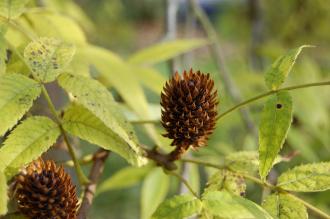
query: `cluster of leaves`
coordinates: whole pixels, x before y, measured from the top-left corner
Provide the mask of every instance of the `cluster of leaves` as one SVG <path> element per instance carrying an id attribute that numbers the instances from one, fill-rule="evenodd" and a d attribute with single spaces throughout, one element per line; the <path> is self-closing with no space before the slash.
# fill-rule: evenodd
<path id="1" fill-rule="evenodd" d="M 245 179 L 253 177 L 259 169 L 260 177 L 264 182 L 273 165 L 283 160 L 278 154 L 286 138 L 292 119 L 292 99 L 289 92 L 280 88 L 290 71 L 303 46 L 289 52 L 275 61 L 265 76 L 266 86 L 273 92 L 266 102 L 261 117 L 259 132 L 259 151 L 239 152 L 226 156 L 224 166 L 210 178 L 201 196 L 189 195 L 175 196 L 163 202 L 170 189 L 170 177 L 164 173 L 162 169 L 148 162 L 128 116 L 122 111 L 132 113 L 139 119 L 144 120 L 153 119 L 142 85 L 158 94 L 165 80 L 153 65 L 190 50 L 208 44 L 206 40 L 180 40 L 158 44 L 138 52 L 125 60 L 108 50 L 89 44 L 77 23 L 82 22 L 86 19 L 71 1 L 66 1 L 61 5 L 52 5 L 47 8 L 33 8 L 34 3 L 27 0 L 8 0 L 0 2 L 0 115 L 0 135 L 8 135 L 0 148 L 0 215 L 7 214 L 8 191 L 7 184 L 21 167 L 39 157 L 53 145 L 61 135 L 67 133 L 116 153 L 133 166 L 122 169 L 99 185 L 97 194 L 116 189 L 129 187 L 143 180 L 141 192 L 141 218 L 183 218 L 198 214 L 202 218 L 308 218 L 306 206 L 288 192 L 311 192 L 330 190 L 330 162 L 309 164 L 296 167 L 281 174 L 276 185 L 276 191 L 267 197 L 261 206 L 243 197 L 246 189 Z M 53 107 L 44 84 L 55 82 L 68 94 L 70 101 L 60 115 Z M 27 114 L 34 102 L 43 93 L 54 114 L 52 118 Z M 152 126 L 146 126 L 145 130 L 156 145 L 163 145 L 156 128 Z M 122 98 L 126 105 L 116 102 L 108 88 L 116 90 Z M 57 13 L 66 7 L 73 9 L 70 17 Z M 198 193 L 200 186 L 197 182 L 192 188 Z M 191 171 L 199 171 L 196 166 Z"/>

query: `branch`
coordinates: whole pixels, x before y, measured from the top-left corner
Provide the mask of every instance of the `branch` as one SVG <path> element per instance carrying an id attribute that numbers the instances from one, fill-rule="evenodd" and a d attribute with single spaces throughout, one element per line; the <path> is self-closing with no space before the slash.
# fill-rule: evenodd
<path id="1" fill-rule="evenodd" d="M 192 188 L 186 179 L 184 178 L 179 174 L 175 172 L 171 171 L 166 171 L 166 173 L 174 176 L 180 180 L 188 189 L 195 197 L 199 199 L 198 195 L 197 194 Z"/>
<path id="2" fill-rule="evenodd" d="M 94 161 L 90 171 L 89 180 L 90 180 L 89 184 L 85 187 L 83 199 L 79 209 L 77 219 L 86 219 L 87 217 L 88 212 L 92 204 L 92 203 L 95 193 L 97 182 L 103 173 L 105 162 L 110 153 L 111 152 L 103 149 L 99 149 L 94 155 L 93 159 Z"/>

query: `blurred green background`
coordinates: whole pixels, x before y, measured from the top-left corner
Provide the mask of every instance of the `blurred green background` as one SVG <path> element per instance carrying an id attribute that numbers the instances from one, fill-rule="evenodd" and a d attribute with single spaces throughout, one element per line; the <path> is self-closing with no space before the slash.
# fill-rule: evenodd
<path id="1" fill-rule="evenodd" d="M 212 0 L 198 1 L 211 20 L 219 37 L 226 66 L 243 100 L 266 91 L 263 74 L 275 59 L 290 49 L 305 44 L 313 45 L 317 47 L 304 49 L 284 86 L 330 80 L 330 2 L 326 0 Z M 41 6 L 57 12 L 59 16 L 71 19 L 79 28 L 72 28 L 67 20 L 61 20 L 60 25 L 69 29 L 57 31 L 54 35 L 61 35 L 79 44 L 79 39 L 110 50 L 125 60 L 137 51 L 161 42 L 178 38 L 207 38 L 189 5 L 189 1 L 158 0 L 37 0 L 31 2 L 30 6 Z M 278 164 L 270 174 L 270 181 L 274 182 L 278 174 L 298 164 L 330 160 L 330 91 L 328 87 L 322 87 L 291 91 L 294 99 L 294 119 L 284 149 L 280 152 L 284 156 L 297 153 L 291 161 Z M 148 101 L 148 108 L 153 118 L 159 119 L 160 113 L 159 101 L 161 86 L 172 73 L 174 69 L 180 72 L 189 68 L 211 74 L 215 80 L 220 96 L 219 110 L 223 111 L 234 105 L 222 78 L 215 60 L 207 45 L 175 57 L 174 62 L 163 61 L 151 66 L 153 70 L 147 74 L 139 74 L 139 69 L 131 68 L 130 74 L 142 81 L 144 93 Z M 240 150 L 257 150 L 258 144 L 256 136 L 245 127 L 238 110 L 219 121 L 216 130 L 209 141 L 208 146 L 190 154 L 190 156 L 221 163 L 225 155 Z M 139 181 L 126 188 L 115 187 L 97 195 L 89 218 L 98 219 L 104 218 L 115 219 L 135 219 L 141 216 L 141 188 L 148 178 L 147 170 L 141 176 Z M 153 193 L 149 199 L 150 203 L 178 193 L 186 192 L 172 176 L 168 186 L 154 183 Z M 186 169 L 194 188 L 202 189 L 205 185 L 208 175 L 213 171 L 192 165 Z M 91 75 L 98 79 L 109 87 L 119 102 L 127 101 L 121 92 L 129 91 L 129 86 L 122 82 L 121 90 L 117 87 L 113 88 L 110 80 L 92 66 L 90 70 Z M 330 191 L 326 192 L 307 194 L 302 197 L 330 214 Z M 107 179 L 128 164 L 117 155 L 112 154 L 107 161 L 101 182 Z M 260 203 L 263 195 L 268 192 L 249 182 L 247 192 L 248 198 Z M 261 100 L 249 106 L 254 124 L 257 128 L 264 100 Z M 139 125 L 134 125 L 142 144 L 153 146 L 152 137 Z M 77 150 L 83 155 L 95 151 L 97 147 L 81 141 Z M 50 94 L 58 100 L 59 107 L 63 103 L 63 95 L 55 90 Z M 171 30 L 173 15 L 168 17 L 172 6 L 177 7 L 174 13 L 175 31 Z M 123 103 L 123 110 L 133 118 L 137 117 Z M 77 60 L 76 67 L 83 69 L 85 62 Z M 42 22 L 36 18 L 27 17 L 27 22 Z M 55 149 L 50 156 L 63 156 Z M 157 133 L 164 133 L 162 127 L 157 124 Z M 97 62 L 98 56 L 89 55 L 91 60 Z M 169 142 L 161 137 L 162 144 L 167 146 Z M 110 77 L 120 77 L 119 73 Z M 135 93 L 127 93 L 134 98 Z M 85 166 L 88 173 L 89 166 Z M 311 218 L 318 218 L 311 214 Z M 46 20 L 44 25 L 49 25 Z M 38 33 L 43 33 L 41 28 Z"/>

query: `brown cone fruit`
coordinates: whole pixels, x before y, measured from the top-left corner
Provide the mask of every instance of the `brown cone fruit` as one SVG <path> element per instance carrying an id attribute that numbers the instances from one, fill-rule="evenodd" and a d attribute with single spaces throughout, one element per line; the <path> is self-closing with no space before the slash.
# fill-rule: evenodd
<path id="1" fill-rule="evenodd" d="M 162 124 L 167 132 L 164 136 L 173 139 L 171 145 L 177 147 L 170 155 L 172 160 L 179 159 L 181 155 L 190 147 L 197 148 L 205 145 L 209 136 L 213 131 L 216 123 L 217 109 L 217 92 L 214 88 L 214 81 L 211 79 L 209 74 L 204 74 L 199 71 L 197 72 L 190 71 L 188 74 L 185 70 L 182 77 L 176 72 L 174 76 L 166 83 L 161 94 L 162 118 L 161 116 Z"/>
<path id="2" fill-rule="evenodd" d="M 18 204 L 18 208 L 20 212 L 29 218 L 34 219 L 75 219 L 76 215 L 78 199 L 77 199 L 75 187 L 72 183 L 71 178 L 64 170 L 62 166 L 58 167 L 57 168 L 54 161 L 45 161 L 39 159 L 28 166 L 24 172 L 17 177 L 16 196 Z"/>

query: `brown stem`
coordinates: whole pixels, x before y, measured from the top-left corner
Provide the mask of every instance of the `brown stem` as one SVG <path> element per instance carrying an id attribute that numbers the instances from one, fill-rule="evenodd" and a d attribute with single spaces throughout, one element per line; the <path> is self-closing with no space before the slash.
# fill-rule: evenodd
<path id="1" fill-rule="evenodd" d="M 94 159 L 94 161 L 90 171 L 89 178 L 90 182 L 86 185 L 82 202 L 79 209 L 77 219 L 86 219 L 94 197 L 96 188 L 97 182 L 101 176 L 104 168 L 105 162 L 110 153 L 111 152 L 103 149 L 99 149 L 94 155 L 93 161 Z"/>

